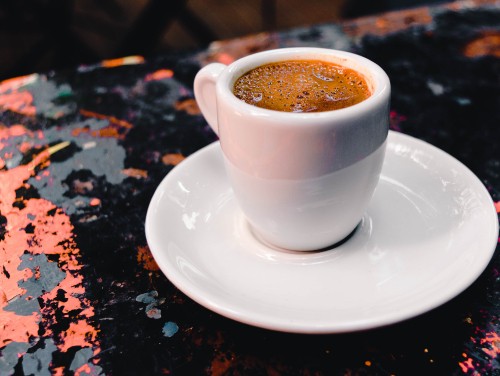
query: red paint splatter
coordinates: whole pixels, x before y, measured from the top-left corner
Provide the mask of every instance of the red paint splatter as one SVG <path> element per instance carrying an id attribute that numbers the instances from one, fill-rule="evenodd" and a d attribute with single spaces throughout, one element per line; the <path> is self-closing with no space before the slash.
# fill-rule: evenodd
<path id="1" fill-rule="evenodd" d="M 498 213 L 500 213 L 500 201 L 496 202 L 495 201 L 494 205 L 497 212 Z"/>

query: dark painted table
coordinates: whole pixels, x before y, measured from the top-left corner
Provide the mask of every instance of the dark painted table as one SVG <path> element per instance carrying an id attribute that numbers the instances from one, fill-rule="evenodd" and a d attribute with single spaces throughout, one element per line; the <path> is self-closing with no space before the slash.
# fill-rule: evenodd
<path id="1" fill-rule="evenodd" d="M 389 73 L 393 87 L 391 129 L 419 137 L 450 153 L 469 167 L 484 182 L 500 212 L 500 12 L 499 1 L 460 1 L 451 5 L 397 12 L 336 24 L 319 25 L 211 44 L 207 50 L 149 58 L 131 57 L 65 71 L 31 75 L 0 82 L 0 374 L 61 374 L 94 375 L 100 374 L 233 375 L 458 375 L 499 375 L 500 361 L 500 255 L 498 250 L 482 276 L 458 297 L 431 312 L 389 327 L 349 334 L 313 336 L 279 333 L 247 326 L 210 312 L 183 295 L 162 275 L 149 252 L 144 233 L 144 219 L 151 196 L 162 178 L 182 159 L 216 139 L 200 115 L 192 94 L 192 81 L 200 66 L 210 61 L 228 62 L 253 51 L 286 46 L 319 46 L 355 51 L 375 61 Z"/>

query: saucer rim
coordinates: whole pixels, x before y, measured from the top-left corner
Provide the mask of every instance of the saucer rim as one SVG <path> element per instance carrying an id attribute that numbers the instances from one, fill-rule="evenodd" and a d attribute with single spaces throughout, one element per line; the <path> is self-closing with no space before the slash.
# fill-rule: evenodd
<path id="1" fill-rule="evenodd" d="M 202 154 L 216 152 L 220 142 L 215 141 L 192 154 L 169 172 L 158 186 L 152 198 L 147 211 L 145 224 L 146 238 L 152 254 L 162 272 L 180 291 L 199 304 L 223 316 L 245 324 L 276 331 L 309 334 L 327 334 L 352 332 L 386 326 L 410 319 L 432 310 L 444 304 L 457 296 L 474 283 L 487 267 L 493 256 L 496 248 L 499 228 L 496 210 L 491 196 L 482 182 L 467 166 L 449 154 L 427 142 L 399 132 L 389 131 L 388 143 L 403 143 L 425 148 L 431 153 L 440 158 L 447 158 L 463 173 L 474 182 L 474 190 L 479 189 L 484 197 L 489 199 L 488 205 L 492 210 L 486 208 L 491 218 L 486 220 L 494 226 L 489 229 L 493 234 L 490 247 L 483 246 L 482 261 L 471 274 L 469 270 L 466 277 L 461 279 L 461 283 L 457 283 L 449 289 L 447 293 L 441 295 L 439 299 L 435 299 L 406 314 L 397 314 L 381 315 L 374 319 L 353 321 L 343 324 L 329 322 L 325 324 L 310 322 L 305 323 L 291 322 L 283 318 L 278 318 L 256 312 L 246 313 L 244 308 L 239 310 L 230 303 L 224 304 L 205 295 L 203 288 L 194 284 L 186 283 L 186 277 L 174 266 L 168 266 L 162 260 L 161 249 L 154 244 L 151 226 L 154 209 L 161 199 L 161 193 L 175 175 L 195 163 Z"/>

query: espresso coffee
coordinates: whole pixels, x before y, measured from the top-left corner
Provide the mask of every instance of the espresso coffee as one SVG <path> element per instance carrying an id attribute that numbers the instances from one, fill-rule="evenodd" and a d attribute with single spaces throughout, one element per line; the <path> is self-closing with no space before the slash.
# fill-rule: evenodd
<path id="1" fill-rule="evenodd" d="M 288 112 L 317 112 L 341 109 L 358 103 L 368 98 L 371 94 L 368 84 L 362 75 L 354 70 L 328 62 L 315 60 L 289 60 L 260 66 L 246 73 L 235 82 L 233 92 L 235 96 L 249 104 L 272 110 Z"/>

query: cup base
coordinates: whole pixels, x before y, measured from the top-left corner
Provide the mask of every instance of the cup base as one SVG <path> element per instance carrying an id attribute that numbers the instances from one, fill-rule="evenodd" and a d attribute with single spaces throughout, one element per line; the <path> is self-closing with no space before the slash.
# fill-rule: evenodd
<path id="1" fill-rule="evenodd" d="M 348 241 L 352 238 L 362 223 L 362 219 L 349 234 L 339 241 L 325 247 L 320 248 L 306 249 L 294 249 L 281 247 L 270 242 L 265 239 L 249 222 L 245 220 L 247 223 L 248 228 L 250 233 L 257 241 L 265 246 L 278 251 L 288 253 L 320 253 L 329 251 L 335 249 Z"/>

